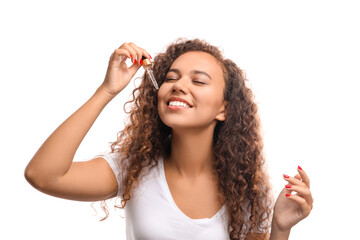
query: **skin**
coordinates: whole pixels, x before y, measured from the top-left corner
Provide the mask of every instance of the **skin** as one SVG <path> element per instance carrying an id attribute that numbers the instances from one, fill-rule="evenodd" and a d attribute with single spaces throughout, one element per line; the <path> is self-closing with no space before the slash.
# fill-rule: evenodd
<path id="1" fill-rule="evenodd" d="M 172 150 L 170 158 L 165 160 L 166 164 L 176 172 L 180 178 L 190 181 L 195 181 L 211 173 L 211 163 L 213 160 L 212 148 L 213 134 L 217 121 L 225 121 L 225 116 L 224 111 L 226 103 L 223 98 L 223 94 L 225 83 L 221 67 L 215 58 L 208 53 L 196 51 L 192 51 L 183 54 L 176 59 L 171 66 L 165 81 L 158 90 L 158 108 L 159 116 L 166 125 L 172 128 Z M 186 100 L 192 107 L 179 110 L 170 110 L 167 105 L 167 102 L 170 97 L 179 97 Z M 207 74 L 193 72 L 196 71 L 201 71 Z"/>

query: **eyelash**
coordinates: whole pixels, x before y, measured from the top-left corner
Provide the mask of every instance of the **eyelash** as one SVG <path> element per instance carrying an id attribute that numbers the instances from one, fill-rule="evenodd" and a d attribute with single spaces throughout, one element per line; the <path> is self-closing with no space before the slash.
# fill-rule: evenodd
<path id="1" fill-rule="evenodd" d="M 166 78 L 165 81 L 172 80 L 178 80 L 176 79 L 170 78 Z M 193 81 L 196 83 L 202 84 L 206 84 L 206 83 L 198 81 Z"/>

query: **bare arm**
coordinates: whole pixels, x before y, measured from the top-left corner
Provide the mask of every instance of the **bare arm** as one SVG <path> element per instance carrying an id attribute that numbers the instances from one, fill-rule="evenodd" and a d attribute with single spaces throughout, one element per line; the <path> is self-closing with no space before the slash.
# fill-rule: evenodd
<path id="1" fill-rule="evenodd" d="M 85 162 L 73 162 L 74 156 L 80 144 L 87 133 L 105 106 L 112 100 L 114 96 L 109 94 L 100 86 L 91 98 L 73 114 L 60 125 L 48 138 L 42 145 L 30 161 L 25 170 L 25 178 L 30 184 L 40 191 L 55 196 L 69 199 L 86 201 L 99 200 L 99 198 L 108 197 L 112 196 L 116 193 L 117 185 L 116 179 L 110 167 L 104 159 L 100 158 Z"/>
<path id="2" fill-rule="evenodd" d="M 145 50 L 132 43 L 125 43 L 114 51 L 110 58 L 105 80 L 90 99 L 56 129 L 42 145 L 30 161 L 25 170 L 25 178 L 30 184 L 40 191 L 53 196 L 74 200 L 87 201 L 95 201 L 102 200 L 116 196 L 118 187 L 116 178 L 111 168 L 104 158 L 96 158 L 89 161 L 81 162 L 73 162 L 74 156 L 81 142 L 105 106 L 119 93 L 125 88 L 140 67 L 134 59 L 132 66 L 128 67 L 124 61 L 132 56 L 137 59 L 142 59 L 142 56 L 149 56 Z"/>

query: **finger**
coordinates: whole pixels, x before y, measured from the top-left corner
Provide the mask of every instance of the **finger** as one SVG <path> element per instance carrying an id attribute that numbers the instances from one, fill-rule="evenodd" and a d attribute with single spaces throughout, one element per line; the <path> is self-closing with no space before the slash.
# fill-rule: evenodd
<path id="1" fill-rule="evenodd" d="M 302 181 L 295 177 L 290 177 L 284 174 L 283 177 L 284 175 L 284 179 L 293 185 L 306 186 L 306 184 L 302 182 Z"/>
<path id="2" fill-rule="evenodd" d="M 138 64 L 140 64 L 142 61 L 143 52 L 141 48 L 137 46 L 133 43 L 131 43 L 133 42 L 129 43 L 132 48 L 133 48 L 136 53 L 136 59 Z"/>
<path id="3" fill-rule="evenodd" d="M 299 165 L 297 169 L 298 171 L 301 176 L 302 180 L 306 185 L 309 189 L 310 187 L 310 180 L 308 176 L 303 169 L 302 169 Z"/>
<path id="4" fill-rule="evenodd" d="M 290 189 L 285 187 L 284 191 L 285 189 L 284 193 L 287 194 L 291 194 L 292 193 L 292 189 Z"/>
<path id="5" fill-rule="evenodd" d="M 303 218 L 307 217 L 310 213 L 311 209 L 309 205 L 305 199 L 295 194 L 289 194 L 291 195 L 287 196 L 288 199 L 294 201 L 298 203 L 301 209 L 301 214 Z"/>
<path id="6" fill-rule="evenodd" d="M 143 57 L 150 59 L 148 60 L 152 59 L 152 58 L 148 52 L 144 49 L 140 47 L 138 48 L 140 48 L 142 52 L 142 56 L 145 56 Z"/>
<path id="7" fill-rule="evenodd" d="M 124 49 L 116 49 L 113 53 L 110 58 L 110 61 L 112 61 L 116 63 L 120 63 L 124 62 L 127 58 L 130 58 L 130 54 L 128 50 Z"/>
<path id="8" fill-rule="evenodd" d="M 310 189 L 306 187 L 304 187 L 293 185 L 285 185 L 286 189 L 289 190 L 296 192 L 299 195 L 297 196 L 303 197 L 311 208 L 312 209 L 313 204 L 313 200 Z"/>
<path id="9" fill-rule="evenodd" d="M 137 54 L 138 52 L 137 56 L 140 60 L 140 64 L 142 64 L 143 58 L 143 57 L 149 59 L 149 60 L 152 59 L 152 58 L 148 52 L 144 49 L 132 43 L 132 47 L 133 45 L 134 49 L 138 49 Z"/>
<path id="10" fill-rule="evenodd" d="M 140 63 L 139 65 L 137 61 L 136 64 L 135 62 L 132 66 L 131 65 L 129 69 L 130 73 L 134 75 L 138 70 L 141 66 Z"/>
<path id="11" fill-rule="evenodd" d="M 125 43 L 119 47 L 121 48 L 119 49 L 127 49 L 125 50 L 129 51 L 130 55 L 130 57 L 132 61 L 133 64 L 136 64 L 137 60 L 136 62 L 137 58 L 137 53 L 133 47 L 132 47 L 131 43 Z"/>
<path id="12" fill-rule="evenodd" d="M 146 54 L 145 55 L 148 59 L 152 59 L 151 55 L 146 51 L 144 50 Z"/>

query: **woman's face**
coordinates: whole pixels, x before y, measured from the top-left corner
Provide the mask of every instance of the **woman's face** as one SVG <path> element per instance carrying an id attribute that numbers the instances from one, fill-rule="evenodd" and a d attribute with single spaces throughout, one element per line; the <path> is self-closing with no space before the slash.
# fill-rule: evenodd
<path id="1" fill-rule="evenodd" d="M 223 76 L 223 72 L 217 60 L 211 55 L 207 53 L 198 51 L 191 51 L 180 55 L 172 64 L 165 78 L 165 80 L 158 91 L 158 110 L 160 119 L 168 126 L 174 129 L 189 128 L 205 128 L 212 124 L 216 125 L 217 120 L 221 121 L 225 121 L 223 94 L 225 83 Z M 186 101 L 190 107 L 185 106 L 177 106 L 177 99 L 168 104 L 172 97 L 179 98 Z M 176 106 L 170 106 L 174 104 Z"/>

